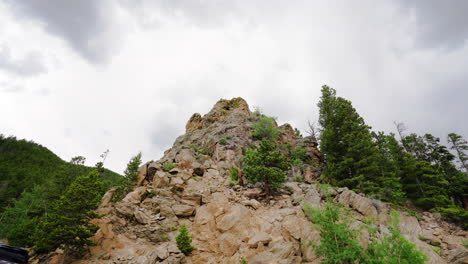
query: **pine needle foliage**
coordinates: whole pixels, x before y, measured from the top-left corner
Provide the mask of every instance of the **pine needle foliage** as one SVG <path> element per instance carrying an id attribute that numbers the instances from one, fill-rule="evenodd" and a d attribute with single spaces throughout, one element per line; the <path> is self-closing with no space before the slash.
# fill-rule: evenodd
<path id="1" fill-rule="evenodd" d="M 377 232 L 377 228 L 370 226 L 367 227 L 372 242 L 366 247 L 362 246 L 359 239 L 360 235 L 360 230 L 354 230 L 349 227 L 353 220 L 349 214 L 349 209 L 345 208 L 329 199 L 325 204 L 323 209 L 313 209 L 306 206 L 305 211 L 311 218 L 315 228 L 319 231 L 321 239 L 319 245 L 310 243 L 316 255 L 322 258 L 321 263 L 326 264 L 424 264 L 429 258 L 415 248 L 417 247 L 404 238 L 397 226 L 399 221 L 398 214 L 392 211 L 392 222 L 389 228 L 390 234 L 385 235 L 380 239 L 378 239 Z"/>
<path id="2" fill-rule="evenodd" d="M 184 223 L 179 230 L 179 234 L 176 238 L 176 242 L 178 247 L 181 251 L 183 253 L 186 255 L 190 255 L 190 254 L 195 248 L 191 245 L 192 241 L 191 236 L 190 236 L 186 225 Z"/>
<path id="3" fill-rule="evenodd" d="M 258 122 L 253 123 L 252 126 L 252 130 L 253 128 L 252 134 L 253 138 L 259 140 L 266 139 L 271 140 L 275 140 L 278 138 L 279 132 L 276 122 L 274 118 L 265 116 L 261 116 Z"/>
<path id="4" fill-rule="evenodd" d="M 273 142 L 264 138 L 256 149 L 247 149 L 246 153 L 243 160 L 244 164 L 244 172 L 247 179 L 253 183 L 260 182 L 264 182 L 267 198 L 270 194 L 270 189 L 277 189 L 287 178 L 287 170 L 289 169 L 290 165 L 285 156 L 277 149 L 277 145 Z"/>
<path id="5" fill-rule="evenodd" d="M 54 205 L 51 212 L 41 220 L 36 229 L 34 250 L 39 253 L 47 253 L 59 248 L 63 248 L 68 253 L 77 256 L 82 256 L 88 249 L 87 247 L 95 244 L 90 239 L 98 229 L 96 225 L 91 225 L 89 221 L 97 216 L 94 210 L 98 207 L 102 194 L 103 186 L 98 172 L 94 171 L 86 175 L 78 177 L 70 186 L 66 192 Z"/>

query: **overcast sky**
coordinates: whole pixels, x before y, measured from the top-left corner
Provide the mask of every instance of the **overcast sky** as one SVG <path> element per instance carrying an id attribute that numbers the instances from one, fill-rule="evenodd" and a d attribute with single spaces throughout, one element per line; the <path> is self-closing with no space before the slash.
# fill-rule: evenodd
<path id="1" fill-rule="evenodd" d="M 468 137 L 467 107 L 468 87 L 468 0 L 437 1 L 433 0 L 343 1 L 207 0 L 99 0 L 0 0 L 0 133 L 33 140 L 49 148 L 67 161 L 75 155 L 86 156 L 88 165 L 94 165 L 105 150 L 111 150 L 105 165 L 118 172 L 122 172 L 131 156 L 142 150 L 144 161 L 160 158 L 164 150 L 170 147 L 177 136 L 183 134 L 186 122 L 194 112 L 206 113 L 218 99 L 240 96 L 246 99 L 251 107 L 258 106 L 268 115 L 277 116 L 280 123 L 288 122 L 304 131 L 308 120 L 316 119 L 321 85 L 326 84 L 336 89 L 339 95 L 351 100 L 358 111 L 375 130 L 394 131 L 393 121 L 404 122 L 411 132 L 430 133 L 443 138 L 451 131 Z"/>

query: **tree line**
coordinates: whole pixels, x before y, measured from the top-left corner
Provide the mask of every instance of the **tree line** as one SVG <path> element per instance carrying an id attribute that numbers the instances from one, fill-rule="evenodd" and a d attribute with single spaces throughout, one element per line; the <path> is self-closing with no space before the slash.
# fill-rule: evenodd
<path id="1" fill-rule="evenodd" d="M 337 186 L 343 186 L 379 199 L 397 204 L 402 204 L 409 201 L 421 209 L 439 212 L 446 217 L 465 224 L 468 222 L 468 191 L 467 156 L 468 144 L 461 136 L 451 132 L 448 136 L 449 147 L 442 144 L 439 138 L 428 133 L 421 136 L 414 133 L 405 136 L 404 126 L 400 123 L 396 123 L 399 137 L 392 133 L 388 133 L 372 131 L 355 109 L 350 101 L 336 95 L 336 90 L 324 85 L 321 91 L 321 96 L 318 106 L 319 110 L 320 148 L 325 157 L 325 165 L 323 173 L 323 180 Z"/>

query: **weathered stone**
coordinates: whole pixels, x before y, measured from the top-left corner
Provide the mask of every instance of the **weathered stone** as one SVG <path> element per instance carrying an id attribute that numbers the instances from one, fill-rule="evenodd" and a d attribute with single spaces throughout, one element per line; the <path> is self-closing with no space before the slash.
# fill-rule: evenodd
<path id="1" fill-rule="evenodd" d="M 184 182 L 182 178 L 180 177 L 174 176 L 170 178 L 170 185 L 172 186 L 176 185 L 180 185 L 184 184 Z"/>
<path id="2" fill-rule="evenodd" d="M 147 188 L 143 186 L 141 186 L 134 189 L 134 190 L 126 195 L 124 199 L 122 199 L 122 202 L 127 203 L 131 203 L 135 204 L 140 203 L 141 199 L 141 196 L 145 193 Z"/>
<path id="3" fill-rule="evenodd" d="M 192 206 L 184 204 L 177 204 L 172 206 L 172 210 L 173 210 L 175 215 L 178 216 L 190 216 L 194 214 L 195 208 Z"/>
<path id="4" fill-rule="evenodd" d="M 265 244 L 269 243 L 272 239 L 270 235 L 264 232 L 256 232 L 249 240 L 247 244 L 248 244 L 249 247 L 258 247 L 256 246 L 260 243 Z"/>
<path id="5" fill-rule="evenodd" d="M 135 208 L 133 204 L 129 203 L 119 202 L 121 203 L 117 203 L 115 206 L 116 211 L 122 215 L 129 217 L 132 217 L 134 213 Z"/>
<path id="6" fill-rule="evenodd" d="M 311 187 L 306 193 L 304 196 L 304 205 L 310 206 L 312 208 L 319 208 L 320 206 L 321 196 L 317 190 L 315 188 Z"/>
<path id="7" fill-rule="evenodd" d="M 244 192 L 243 194 L 247 197 L 252 198 L 257 196 L 261 194 L 262 193 L 262 189 L 258 188 L 252 188 L 254 189 L 249 189 L 245 191 Z"/>
<path id="8" fill-rule="evenodd" d="M 398 226 L 403 234 L 407 234 L 416 237 L 420 235 L 422 230 L 416 217 L 412 216 L 404 215 L 400 215 L 400 221 L 398 225 Z"/>
<path id="9" fill-rule="evenodd" d="M 261 207 L 261 203 L 254 199 L 250 199 L 252 200 L 247 200 L 241 201 L 241 205 L 242 204 L 246 206 L 250 206 L 254 208 L 255 209 L 257 209 Z"/>
<path id="10" fill-rule="evenodd" d="M 462 247 L 449 251 L 448 262 L 452 264 L 464 264 L 468 263 L 468 250 L 465 248 L 460 248 Z"/>
<path id="11" fill-rule="evenodd" d="M 221 231 L 222 232 L 224 232 L 230 229 L 235 225 L 242 219 L 244 219 L 248 218 L 248 210 L 243 206 L 238 205 L 231 207 L 229 211 L 224 215 L 223 215 L 216 219 L 217 225 L 217 229 Z"/>
<path id="12" fill-rule="evenodd" d="M 164 171 L 157 171 L 154 176 L 153 179 L 153 188 L 156 189 L 166 187 L 169 183 L 169 178 Z"/>
<path id="13" fill-rule="evenodd" d="M 240 242 L 235 236 L 229 233 L 225 233 L 220 235 L 217 239 L 219 242 L 219 248 L 221 252 L 224 256 L 229 257 L 233 255 L 237 250 L 239 248 Z"/>
<path id="14" fill-rule="evenodd" d="M 145 212 L 141 210 L 135 210 L 134 214 L 135 218 L 139 223 L 143 224 L 147 224 L 151 223 L 152 220 L 150 216 Z"/>
<path id="15" fill-rule="evenodd" d="M 168 251 L 167 244 L 163 244 L 155 248 L 155 252 L 157 256 L 160 260 L 163 260 L 169 257 L 169 253 Z"/>
<path id="16" fill-rule="evenodd" d="M 314 174 L 311 167 L 307 166 L 306 168 L 305 166 L 304 173 L 304 182 L 310 183 L 314 183 L 315 182 L 314 178 Z"/>
<path id="17" fill-rule="evenodd" d="M 349 205 L 364 215 L 369 216 L 378 216 L 378 214 L 377 210 L 370 199 L 357 194 L 354 192 L 350 190 L 344 190 L 338 197 L 338 202 L 342 203 L 343 204 Z"/>
<path id="18" fill-rule="evenodd" d="M 111 200 L 113 196 L 114 191 L 118 188 L 114 187 L 112 187 L 110 190 L 105 193 L 101 200 L 101 202 L 99 208 L 103 208 L 109 206 L 111 202 Z"/>
<path id="19" fill-rule="evenodd" d="M 302 230 L 302 226 L 304 222 L 296 216 L 292 215 L 287 215 L 284 219 L 282 223 L 282 228 L 288 232 L 294 239 L 299 240 L 301 236 Z"/>

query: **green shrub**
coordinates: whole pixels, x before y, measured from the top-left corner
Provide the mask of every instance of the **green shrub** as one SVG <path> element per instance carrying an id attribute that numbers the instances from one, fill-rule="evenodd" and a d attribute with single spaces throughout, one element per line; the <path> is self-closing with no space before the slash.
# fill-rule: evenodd
<path id="1" fill-rule="evenodd" d="M 301 176 L 296 176 L 295 179 L 296 182 L 303 182 L 304 180 L 305 179 Z"/>
<path id="2" fill-rule="evenodd" d="M 239 179 L 239 172 L 237 168 L 233 167 L 230 172 L 230 177 L 232 181 L 238 181 Z"/>
<path id="3" fill-rule="evenodd" d="M 311 218 L 316 228 L 320 233 L 321 240 L 319 245 L 311 244 L 314 250 L 316 255 L 323 258 L 321 263 L 330 264 L 354 263 L 369 264 L 424 264 L 429 259 L 424 254 L 417 250 L 415 245 L 411 243 L 402 236 L 400 231 L 397 226 L 399 221 L 398 214 L 392 211 L 392 222 L 389 227 L 390 235 L 385 235 L 381 240 L 377 239 L 377 227 L 367 226 L 371 243 L 365 248 L 361 246 L 359 242 L 360 232 L 356 230 L 351 230 L 350 226 L 352 219 L 347 209 L 329 199 L 322 210 L 305 207 L 305 211 Z M 368 225 L 373 221 L 368 221 Z"/>
<path id="4" fill-rule="evenodd" d="M 294 163 L 300 163 L 306 161 L 307 157 L 307 151 L 305 147 L 306 146 L 300 146 L 296 148 L 291 150 L 291 159 L 293 162 Z"/>
<path id="5" fill-rule="evenodd" d="M 270 140 L 275 140 L 278 138 L 279 132 L 278 128 L 275 123 L 275 119 L 271 117 L 261 116 L 258 122 L 252 124 L 252 130 L 253 128 L 252 134 L 253 138 L 258 140 L 265 139 L 263 138 Z"/>
<path id="6" fill-rule="evenodd" d="M 440 207 L 432 209 L 431 211 L 438 212 L 445 218 L 453 221 L 459 223 L 463 224 L 464 228 L 468 230 L 468 211 L 462 208 L 454 206 L 450 206 L 452 207 L 442 208 Z"/>
<path id="7" fill-rule="evenodd" d="M 155 196 L 156 196 L 156 194 L 155 190 L 151 189 L 152 190 L 145 190 L 147 191 L 143 194 L 141 199 L 142 201 L 146 199 L 147 198 L 151 198 Z"/>
<path id="8" fill-rule="evenodd" d="M 294 132 L 296 137 L 302 138 L 303 137 L 299 129 L 295 128 L 294 127 Z"/>
<path id="9" fill-rule="evenodd" d="M 239 97 L 235 97 L 237 98 L 232 98 L 232 99 L 227 101 L 227 106 L 229 109 L 233 109 L 238 107 L 240 102 L 243 99 Z"/>
<path id="10" fill-rule="evenodd" d="M 242 257 L 240 261 L 240 264 L 248 264 L 248 263 L 245 257 Z"/>
<path id="11" fill-rule="evenodd" d="M 222 115 L 226 115 L 227 114 L 227 110 L 223 109 L 221 110 L 220 111 L 220 112 Z"/>
<path id="12" fill-rule="evenodd" d="M 392 220 L 389 227 L 390 235 L 386 235 L 380 240 L 376 239 L 375 232 L 370 232 L 371 242 L 366 249 L 366 261 L 362 263 L 381 264 L 397 264 L 401 263 L 414 264 L 424 264 L 429 258 L 424 254 L 416 249 L 416 246 L 407 240 L 401 233 L 398 227 L 399 219 L 399 214 L 395 211 L 391 211 Z"/>
<path id="13" fill-rule="evenodd" d="M 166 162 L 168 163 L 164 163 L 162 167 L 163 167 L 163 170 L 168 172 L 169 171 L 177 167 L 177 165 L 171 162 Z"/>
<path id="14" fill-rule="evenodd" d="M 222 138 L 217 142 L 222 145 L 227 145 L 228 143 L 227 139 L 223 137 L 224 138 Z"/>
<path id="15" fill-rule="evenodd" d="M 210 156 L 211 154 L 210 152 L 194 144 L 190 144 L 189 146 L 193 149 L 196 150 L 194 151 L 200 154 Z"/>
<path id="16" fill-rule="evenodd" d="M 254 183 L 263 181 L 267 197 L 270 197 L 270 189 L 275 189 L 281 186 L 281 185 L 287 178 L 286 172 L 290 166 L 285 156 L 277 149 L 277 145 L 275 143 L 264 138 L 256 149 L 247 149 L 246 153 L 243 159 L 245 176 L 249 180 Z"/>
<path id="17" fill-rule="evenodd" d="M 176 238 L 176 242 L 178 247 L 181 251 L 183 253 L 186 255 L 189 255 L 195 248 L 192 246 L 191 245 L 192 240 L 188 232 L 188 230 L 185 224 L 183 224 L 179 230 L 180 233 L 179 234 Z"/>
<path id="18" fill-rule="evenodd" d="M 230 186 L 233 186 L 238 185 L 238 181 L 234 181 L 232 179 L 229 183 Z"/>

